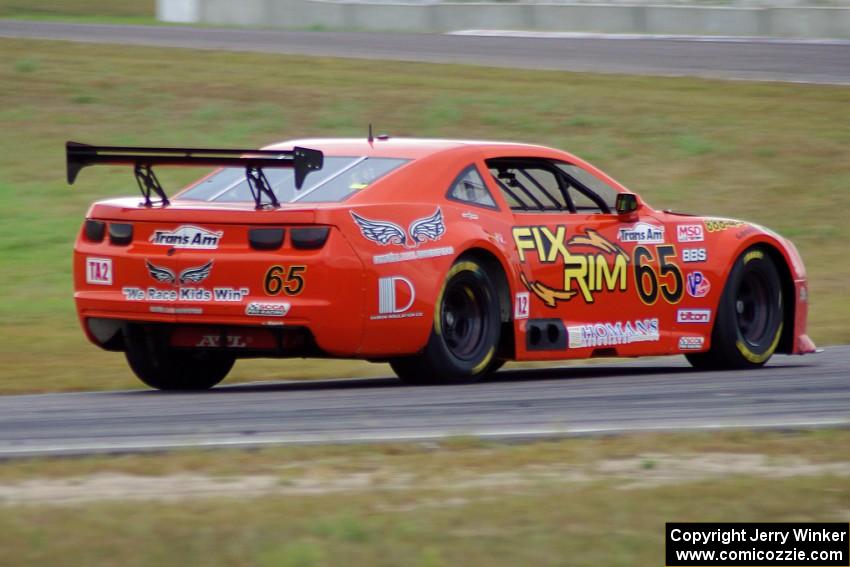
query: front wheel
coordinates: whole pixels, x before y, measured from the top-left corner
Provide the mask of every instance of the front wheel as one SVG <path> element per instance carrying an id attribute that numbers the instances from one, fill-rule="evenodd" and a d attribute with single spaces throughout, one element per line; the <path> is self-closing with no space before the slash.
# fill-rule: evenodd
<path id="1" fill-rule="evenodd" d="M 125 355 L 129 365 L 138 378 L 147 385 L 160 390 L 197 391 L 210 389 L 224 379 L 235 363 L 235 356 L 226 353 L 207 351 L 180 351 L 169 348 L 164 333 L 160 333 L 155 329 L 138 326 L 130 326 L 125 333 L 126 350 Z"/>
<path id="2" fill-rule="evenodd" d="M 783 327 L 783 304 L 781 279 L 775 264 L 762 248 L 755 247 L 747 250 L 735 262 L 718 305 L 710 350 L 706 352 L 685 355 L 693 366 L 700 369 L 743 369 L 763 366 L 775 352 L 781 338 Z"/>
<path id="3" fill-rule="evenodd" d="M 404 382 L 414 384 L 452 384 L 473 382 L 497 367 L 494 359 L 500 335 L 500 313 L 498 297 L 495 284 L 485 268 L 473 260 L 460 260 L 452 266 L 440 293 L 435 311 L 433 328 L 427 345 L 420 355 L 395 359 L 390 362 L 393 369 Z"/>

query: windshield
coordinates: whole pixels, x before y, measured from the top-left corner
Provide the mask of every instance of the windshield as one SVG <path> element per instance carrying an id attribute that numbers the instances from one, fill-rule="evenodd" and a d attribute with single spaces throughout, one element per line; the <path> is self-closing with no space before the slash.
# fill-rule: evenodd
<path id="1" fill-rule="evenodd" d="M 296 190 L 293 169 L 265 168 L 263 171 L 279 201 L 283 203 L 306 202 L 336 202 L 343 201 L 353 193 L 364 190 L 372 183 L 409 161 L 405 159 L 353 157 L 325 157 L 322 169 L 309 174 L 301 190 Z M 180 198 L 216 202 L 252 202 L 253 198 L 245 176 L 245 170 L 238 168 L 224 168 L 210 176 L 182 194 Z"/>

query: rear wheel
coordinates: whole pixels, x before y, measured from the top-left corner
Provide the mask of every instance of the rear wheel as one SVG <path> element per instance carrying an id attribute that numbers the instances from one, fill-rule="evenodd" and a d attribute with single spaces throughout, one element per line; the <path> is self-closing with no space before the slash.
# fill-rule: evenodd
<path id="1" fill-rule="evenodd" d="M 498 297 L 495 284 L 485 268 L 473 260 L 459 260 L 449 271 L 435 310 L 434 325 L 427 345 L 420 355 L 392 360 L 390 364 L 395 372 L 403 381 L 413 384 L 448 384 L 472 382 L 498 367 L 495 355 L 500 333 L 500 314 Z"/>
<path id="2" fill-rule="evenodd" d="M 781 279 L 776 267 L 768 254 L 761 248 L 756 247 L 748 250 L 736 260 L 725 287 L 717 310 L 710 350 L 704 353 L 687 354 L 687 358 L 694 367 L 702 369 L 743 369 L 763 366 L 774 353 L 780 340 L 783 328 L 783 304 Z"/>
<path id="3" fill-rule="evenodd" d="M 224 379 L 235 363 L 235 357 L 227 353 L 204 351 L 180 351 L 169 348 L 166 336 L 155 329 L 131 325 L 126 332 L 126 350 L 125 355 L 129 365 L 138 378 L 148 386 L 161 390 L 171 390 L 194 391 L 210 389 Z"/>

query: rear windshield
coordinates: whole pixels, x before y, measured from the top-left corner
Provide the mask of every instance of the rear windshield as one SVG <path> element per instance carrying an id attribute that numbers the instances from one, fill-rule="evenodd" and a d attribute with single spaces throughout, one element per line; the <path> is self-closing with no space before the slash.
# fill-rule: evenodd
<path id="1" fill-rule="evenodd" d="M 294 180 L 294 171 L 290 168 L 285 169 L 267 168 L 263 170 L 275 194 L 280 202 L 341 202 L 354 193 L 365 189 L 377 180 L 409 161 L 404 159 L 353 157 L 325 157 L 322 169 L 309 174 L 300 190 L 296 190 Z M 210 176 L 182 194 L 180 198 L 216 202 L 252 202 L 253 198 L 245 174 L 245 170 L 240 168 L 224 168 Z"/>

